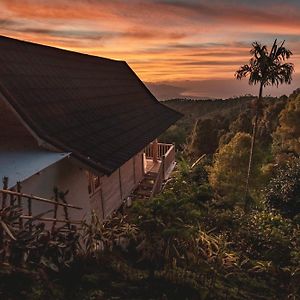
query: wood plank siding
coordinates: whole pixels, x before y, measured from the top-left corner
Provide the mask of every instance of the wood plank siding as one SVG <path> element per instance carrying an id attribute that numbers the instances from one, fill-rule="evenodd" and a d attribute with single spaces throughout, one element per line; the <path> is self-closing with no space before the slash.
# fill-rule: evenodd
<path id="1" fill-rule="evenodd" d="M 107 217 L 114 211 L 119 208 L 123 201 L 127 199 L 127 198 L 143 178 L 144 175 L 143 170 L 143 153 L 141 152 L 129 160 L 118 169 L 109 176 L 104 176 L 100 177 L 100 183 L 101 187 L 97 192 L 97 196 L 92 195 L 90 198 L 91 206 L 95 211 L 97 213 L 98 217 L 102 219 Z"/>

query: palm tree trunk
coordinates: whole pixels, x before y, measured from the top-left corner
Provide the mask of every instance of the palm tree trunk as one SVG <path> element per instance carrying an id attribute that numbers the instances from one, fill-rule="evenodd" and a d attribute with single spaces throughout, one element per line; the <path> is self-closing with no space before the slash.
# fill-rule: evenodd
<path id="1" fill-rule="evenodd" d="M 252 134 L 251 143 L 250 153 L 248 167 L 246 182 L 246 186 L 244 199 L 245 211 L 248 209 L 249 205 L 249 195 L 248 197 L 249 191 L 249 182 L 251 174 L 252 168 L 253 159 L 254 147 L 256 138 L 258 121 L 259 115 L 259 110 L 261 102 L 262 96 L 263 87 L 263 83 L 261 83 L 260 86 L 258 99 L 256 103 L 255 117 L 253 126 L 253 130 Z"/>

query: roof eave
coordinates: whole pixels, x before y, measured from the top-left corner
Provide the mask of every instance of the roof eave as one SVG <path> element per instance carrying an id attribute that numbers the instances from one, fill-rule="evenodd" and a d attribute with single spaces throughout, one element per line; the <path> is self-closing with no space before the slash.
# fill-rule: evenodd
<path id="1" fill-rule="evenodd" d="M 92 160 L 82 155 L 75 150 L 67 147 L 56 140 L 51 139 L 51 138 L 39 130 L 30 119 L 27 115 L 22 113 L 22 110 L 18 108 L 18 104 L 5 88 L 1 85 L 0 81 L 0 94 L 5 102 L 7 103 L 13 112 L 19 119 L 24 126 L 29 130 L 32 135 L 37 141 L 38 145 L 42 145 L 47 144 L 51 146 L 59 151 L 66 152 L 71 152 L 74 157 L 81 161 L 85 164 L 99 172 L 109 175 L 113 172 L 113 170 L 105 167 L 99 163 Z"/>

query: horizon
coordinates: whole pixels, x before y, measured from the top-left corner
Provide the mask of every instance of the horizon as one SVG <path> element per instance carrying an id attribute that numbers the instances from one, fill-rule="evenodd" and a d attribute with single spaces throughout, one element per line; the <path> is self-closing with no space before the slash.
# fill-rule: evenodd
<path id="1" fill-rule="evenodd" d="M 183 98 L 228 98 L 248 94 L 257 95 L 258 86 L 249 86 L 247 79 L 239 81 L 234 78 L 234 73 L 242 64 L 249 63 L 251 42 L 258 41 L 270 47 L 275 39 L 285 40 L 285 44 L 294 54 L 289 61 L 295 64 L 295 71 L 292 84 L 265 89 L 264 94 L 274 96 L 287 95 L 300 86 L 300 77 L 297 71 L 300 66 L 300 3 L 292 0 L 288 1 L 270 0 L 266 1 L 268 11 L 257 6 L 258 1 L 240 1 L 228 0 L 225 5 L 221 0 L 203 1 L 162 0 L 118 1 L 77 0 L 71 2 L 66 0 L 43 1 L 31 0 L 20 2 L 14 0 L 0 0 L 1 15 L 0 20 L 1 27 L 0 34 L 5 36 L 98 56 L 121 60 L 125 60 L 158 99 Z"/>

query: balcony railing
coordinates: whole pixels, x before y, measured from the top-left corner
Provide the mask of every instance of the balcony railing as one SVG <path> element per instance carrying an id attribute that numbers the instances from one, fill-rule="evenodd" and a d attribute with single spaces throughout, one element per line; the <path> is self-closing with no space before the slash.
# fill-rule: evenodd
<path id="1" fill-rule="evenodd" d="M 174 146 L 173 144 L 159 143 L 158 144 L 158 159 L 161 160 L 163 155 L 167 156 L 166 155 L 171 148 L 174 148 Z M 147 159 L 153 159 L 153 143 L 150 143 L 145 149 L 144 151 Z M 175 148 L 174 151 L 175 153 Z"/>
<path id="2" fill-rule="evenodd" d="M 172 144 L 158 143 L 157 148 L 157 157 L 159 165 L 156 178 L 152 192 L 152 196 L 156 195 L 161 189 L 163 184 L 164 180 L 168 179 L 169 176 L 175 165 L 175 146 Z M 147 159 L 153 159 L 153 143 L 150 143 L 145 149 L 145 154 Z"/>

